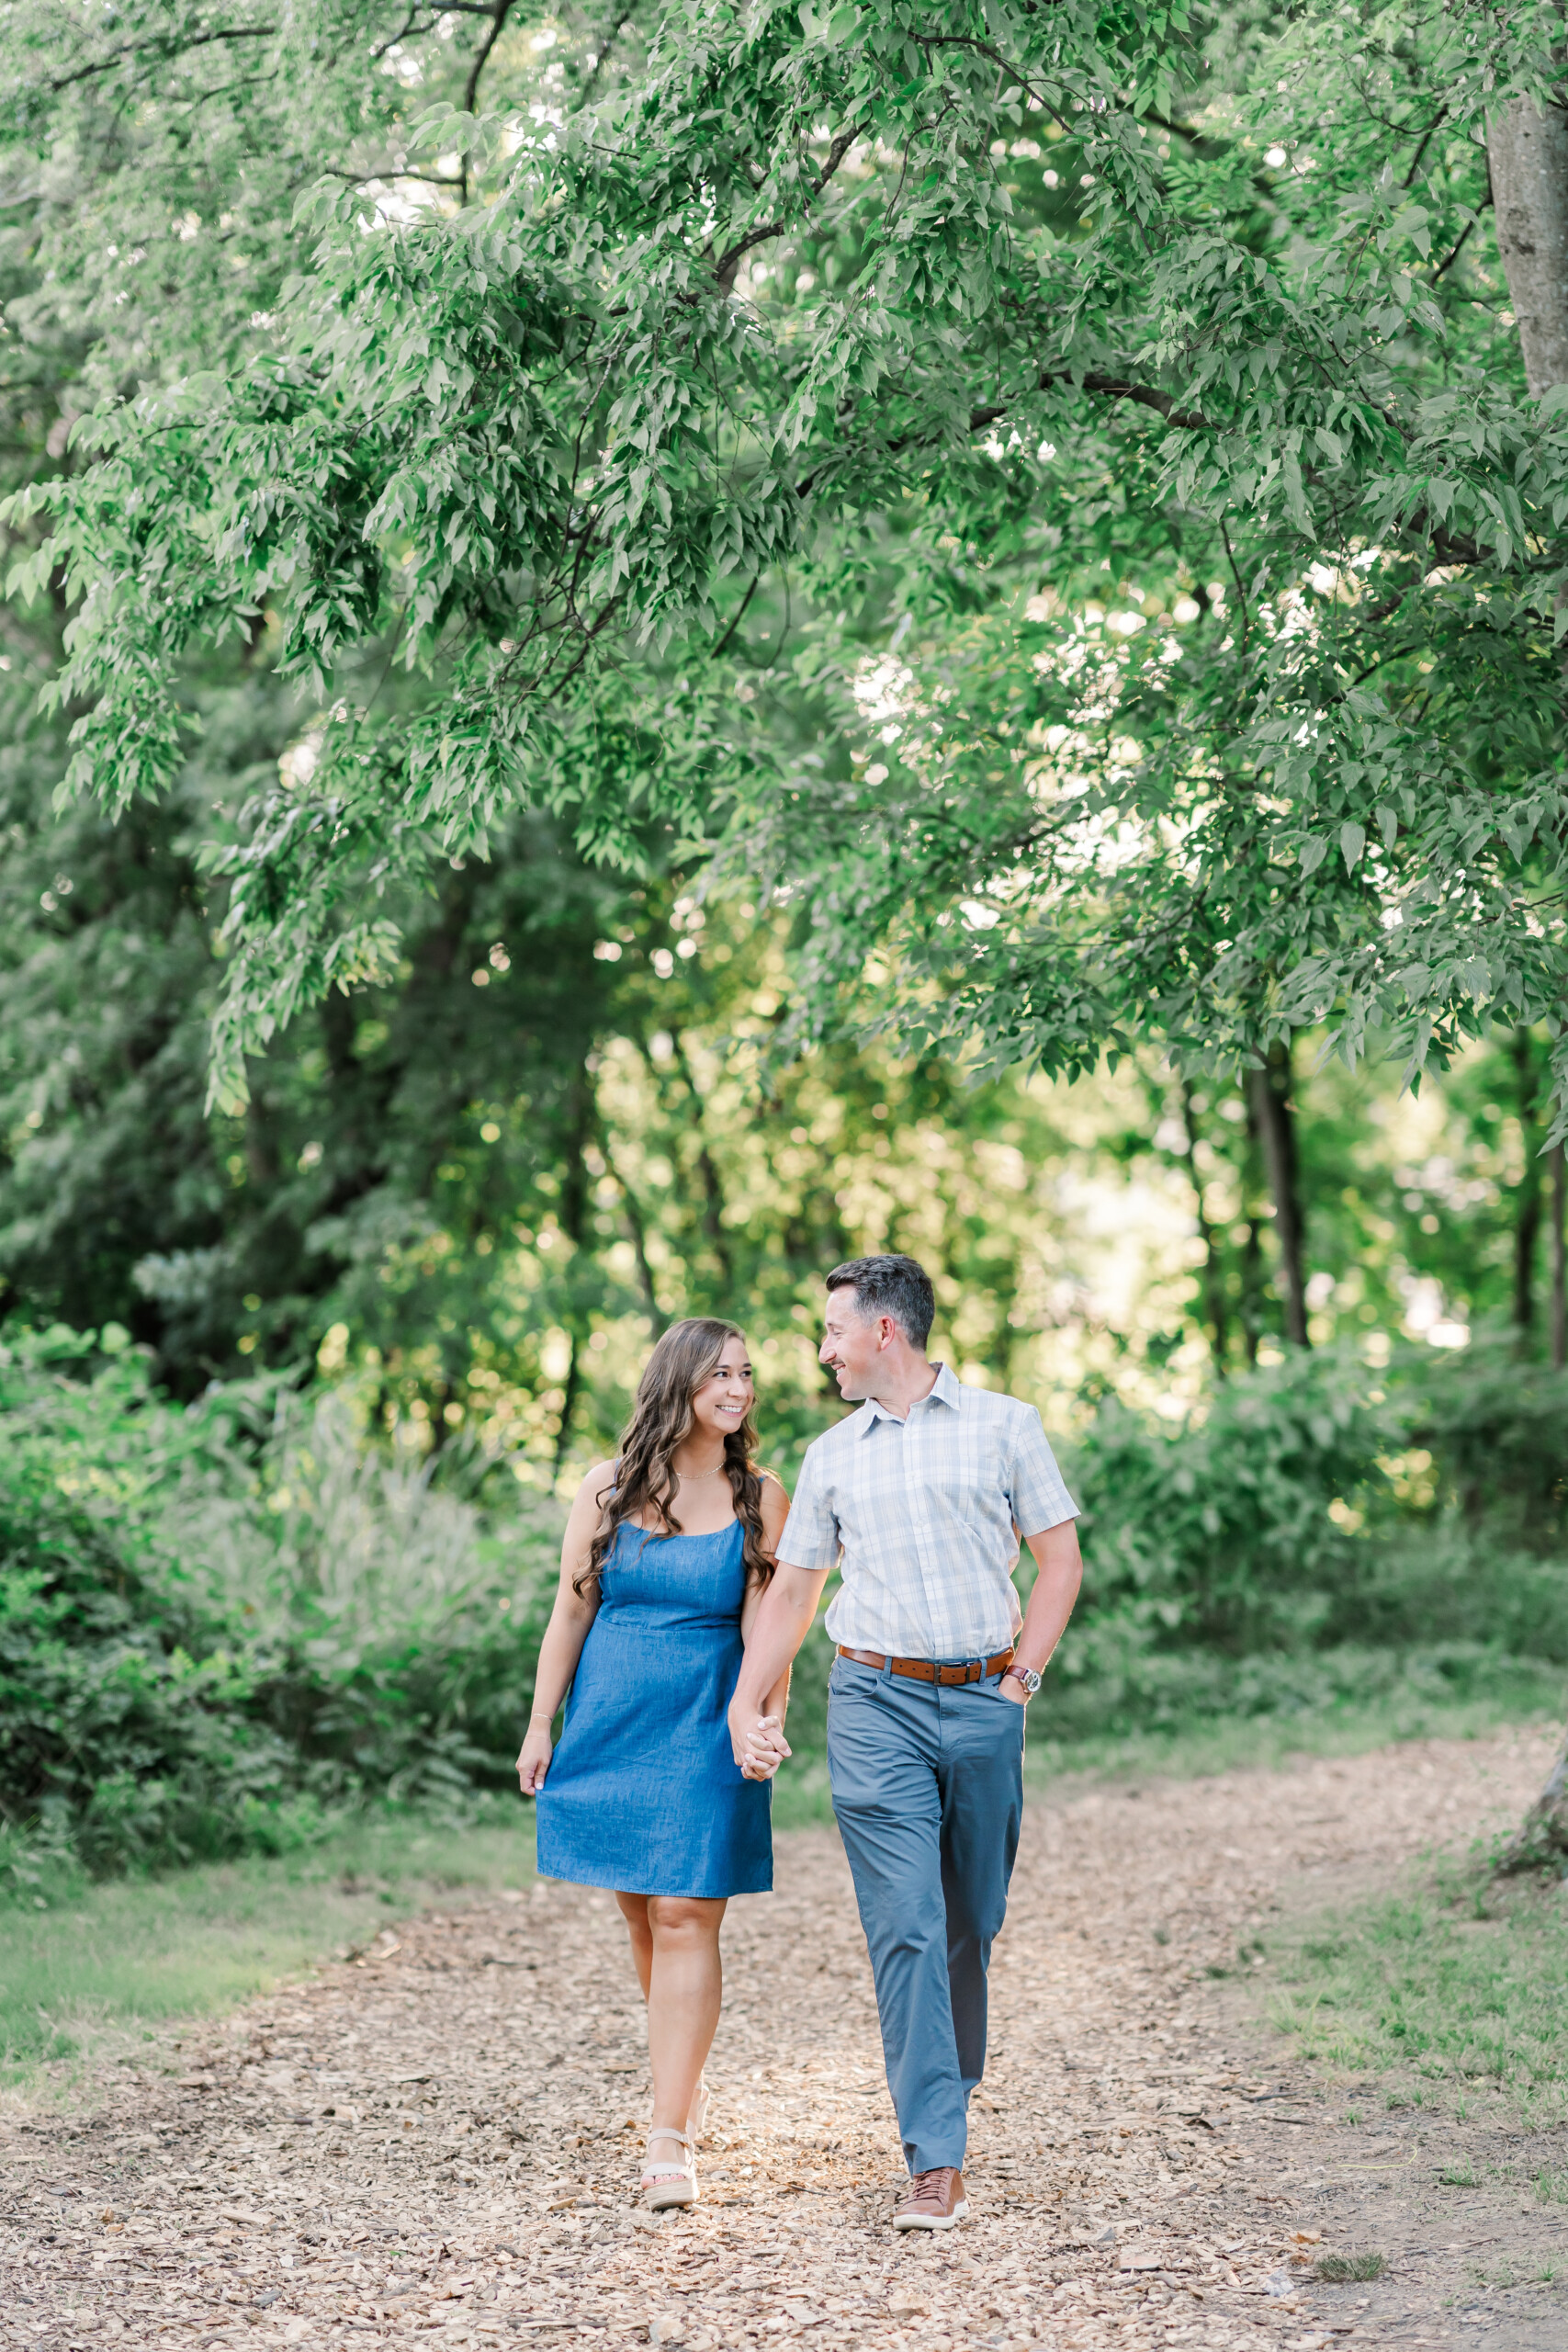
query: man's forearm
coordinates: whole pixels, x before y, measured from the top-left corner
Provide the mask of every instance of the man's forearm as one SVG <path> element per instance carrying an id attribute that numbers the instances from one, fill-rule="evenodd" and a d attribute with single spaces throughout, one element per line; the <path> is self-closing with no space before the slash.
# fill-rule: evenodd
<path id="1" fill-rule="evenodd" d="M 1038 1572 L 1014 1650 L 1018 1664 L 1036 1672 L 1043 1672 L 1060 1640 L 1072 1613 L 1081 1582 L 1081 1560 L 1075 1527 L 1070 1521 L 1030 1544 L 1036 1552 Z"/>

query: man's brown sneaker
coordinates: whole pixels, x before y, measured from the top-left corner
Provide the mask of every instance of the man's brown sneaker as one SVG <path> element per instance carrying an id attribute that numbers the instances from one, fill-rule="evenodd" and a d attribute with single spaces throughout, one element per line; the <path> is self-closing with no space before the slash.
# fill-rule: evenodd
<path id="1" fill-rule="evenodd" d="M 913 2177 L 908 2193 L 893 2216 L 894 2230 L 946 2230 L 966 2219 L 968 2209 L 961 2171 L 953 2167 L 938 2167 Z"/>

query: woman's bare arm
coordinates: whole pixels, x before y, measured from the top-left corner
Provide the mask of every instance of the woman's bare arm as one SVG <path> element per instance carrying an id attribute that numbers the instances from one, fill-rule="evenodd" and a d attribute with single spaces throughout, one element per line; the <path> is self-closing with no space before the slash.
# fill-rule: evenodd
<path id="1" fill-rule="evenodd" d="M 771 1473 L 764 1476 L 761 1504 L 765 1549 L 770 1559 L 776 1563 L 777 1544 L 788 1514 L 790 1498 L 781 1481 Z M 765 1715 L 776 1717 L 782 1728 L 786 1714 L 791 1683 L 791 1667 L 787 1666 L 768 1694 L 763 1710 Z"/>
<path id="2" fill-rule="evenodd" d="M 789 1510 L 788 1493 L 773 1474 L 765 1473 L 762 1480 L 761 1510 L 764 1549 L 771 1562 L 776 1558 L 776 1546 Z M 777 1751 L 781 1758 L 791 1752 L 783 1737 L 783 1727 L 787 1710 L 791 1680 L 791 1666 L 787 1663 L 767 1693 L 761 1710 L 764 1719 L 777 1726 Z M 741 1623 L 743 1645 L 749 1643 L 762 1604 L 765 1587 L 754 1580 L 750 1583 L 743 1606 Z"/>
<path id="3" fill-rule="evenodd" d="M 580 1595 L 573 1588 L 588 1566 L 592 1537 L 614 1475 L 614 1463 L 600 1463 L 586 1475 L 574 1501 L 564 1535 L 558 1592 L 538 1656 L 533 1707 L 517 1765 L 523 1794 L 536 1795 L 547 1773 L 552 1749 L 549 1728 L 576 1672 L 582 1647 L 598 1609 L 599 1594 L 595 1584 Z"/>

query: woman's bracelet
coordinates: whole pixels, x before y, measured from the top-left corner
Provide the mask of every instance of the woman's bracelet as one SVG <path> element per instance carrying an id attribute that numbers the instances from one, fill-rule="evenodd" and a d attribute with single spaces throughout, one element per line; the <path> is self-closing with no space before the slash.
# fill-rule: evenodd
<path id="1" fill-rule="evenodd" d="M 529 1720 L 530 1724 L 542 1720 L 548 1723 L 553 1721 L 556 1710 L 536 1710 L 531 1713 Z"/>

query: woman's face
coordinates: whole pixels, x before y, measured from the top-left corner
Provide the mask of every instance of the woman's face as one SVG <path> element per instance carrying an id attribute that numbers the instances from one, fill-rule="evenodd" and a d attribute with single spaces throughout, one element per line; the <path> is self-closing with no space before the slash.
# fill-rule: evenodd
<path id="1" fill-rule="evenodd" d="M 753 1404 L 755 1394 L 749 1351 L 743 1340 L 727 1340 L 718 1364 L 693 1395 L 693 1414 L 698 1430 L 724 1437 L 739 1430 Z"/>

